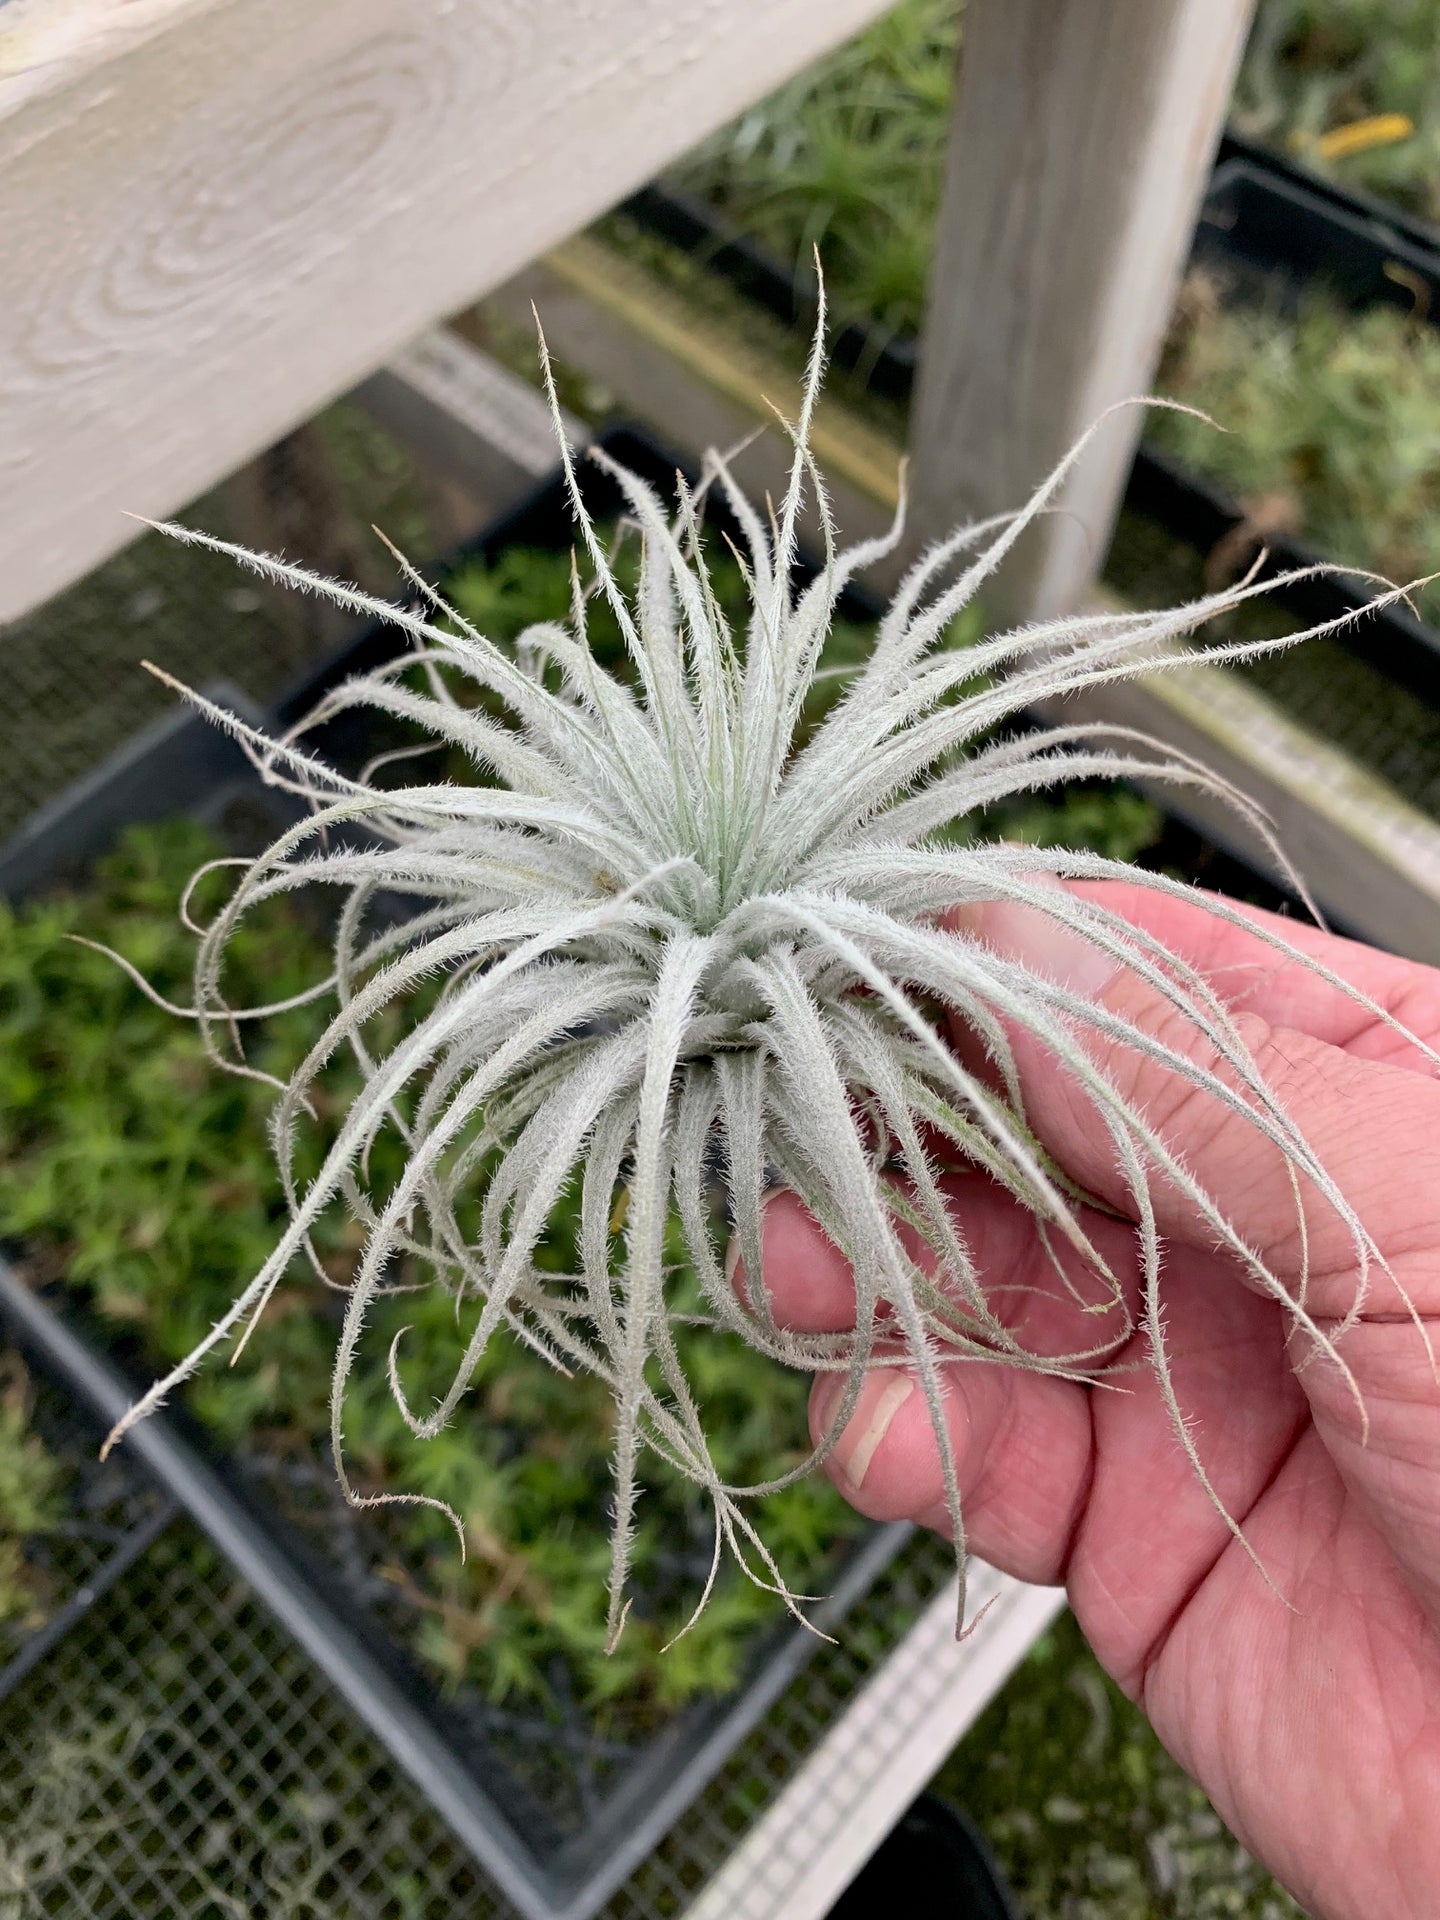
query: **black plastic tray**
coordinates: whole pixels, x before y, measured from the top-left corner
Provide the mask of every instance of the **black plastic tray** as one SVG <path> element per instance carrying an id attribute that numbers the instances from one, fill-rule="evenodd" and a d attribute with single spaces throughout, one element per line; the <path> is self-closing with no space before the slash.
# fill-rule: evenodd
<path id="1" fill-rule="evenodd" d="M 1321 281 L 1334 296 L 1357 309 L 1378 304 L 1392 304 L 1430 321 L 1440 321 L 1440 233 L 1379 197 L 1346 189 L 1264 148 L 1227 134 L 1222 141 L 1197 231 L 1197 249 L 1285 274 L 1298 285 Z"/>
<path id="2" fill-rule="evenodd" d="M 588 1790 L 584 1823 L 562 1830 L 501 1750 L 496 1718 L 481 1702 L 444 1702 L 403 1648 L 347 1594 L 336 1574 L 270 1510 L 252 1472 L 215 1449 L 181 1414 L 167 1413 L 142 1422 L 126 1441 L 167 1498 L 192 1516 L 241 1571 L 528 1920 L 586 1920 L 651 1850 L 806 1663 L 818 1644 L 815 1634 L 786 1621 L 756 1642 L 745 1683 L 730 1696 L 683 1710 L 652 1740 L 609 1768 L 601 1791 Z M 74 879 L 128 825 L 181 811 L 213 818 L 237 806 L 270 808 L 269 798 L 237 747 L 206 720 L 182 710 L 164 719 L 42 811 L 0 853 L 0 894 L 16 898 L 58 880 Z M 0 1315 L 18 1342 L 105 1425 L 111 1424 L 145 1382 L 116 1367 L 109 1337 L 29 1291 L 0 1259 Z M 434 571 L 439 575 L 471 555 L 493 559 L 508 546 L 568 547 L 574 530 L 559 477 L 549 480 Z M 331 654 L 278 704 L 275 717 L 283 725 L 305 713 L 325 689 L 408 645 L 399 629 L 378 620 Z M 900 1525 L 870 1529 L 840 1560 L 829 1599 L 811 1613 L 817 1625 L 832 1630 L 888 1565 L 912 1530 Z M 645 477 L 667 486 L 680 463 L 645 437 L 620 428 L 604 437 L 606 449 Z M 317 742 L 340 760 L 365 749 L 350 713 Z M 594 470 L 586 476 L 586 497 L 597 517 L 619 509 L 619 490 Z M 847 609 L 858 618 L 874 614 L 873 602 L 857 591 Z M 242 696 L 212 688 L 237 711 L 250 711 Z M 706 508 L 712 522 L 726 518 L 714 499 Z"/>
<path id="3" fill-rule="evenodd" d="M 1395 304 L 1440 324 L 1440 236 L 1376 198 L 1351 194 L 1234 136 L 1225 137 L 1197 227 L 1196 255 L 1282 274 L 1297 287 L 1320 281 L 1353 308 Z M 644 228 L 691 255 L 788 326 L 813 324 L 816 285 L 808 271 L 792 270 L 742 235 L 704 200 L 652 183 L 624 203 L 622 210 Z M 1126 485 L 1125 507 L 1206 552 L 1244 523 L 1244 514 L 1222 492 L 1156 453 L 1141 448 Z M 1368 614 L 1335 637 L 1376 672 L 1440 709 L 1440 633 L 1401 605 Z M 832 357 L 884 396 L 904 401 L 913 387 L 918 353 L 916 338 L 851 323 L 835 335 Z M 1276 601 L 1307 623 L 1336 618 L 1369 604 L 1370 593 L 1341 575 L 1326 575 L 1277 591 Z M 1269 540 L 1268 575 L 1318 563 L 1324 557 L 1300 541 Z"/>

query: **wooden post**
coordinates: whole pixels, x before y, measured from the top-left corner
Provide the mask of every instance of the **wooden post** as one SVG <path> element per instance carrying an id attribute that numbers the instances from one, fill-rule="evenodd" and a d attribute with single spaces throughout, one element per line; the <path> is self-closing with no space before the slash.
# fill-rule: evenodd
<path id="1" fill-rule="evenodd" d="M 1148 391 L 1250 16 L 1253 0 L 969 0 L 912 431 L 916 532 L 933 535 L 969 516 L 1016 507 L 1107 405 Z M 1073 475 L 1060 505 L 1019 553 L 987 603 L 1006 617 L 1040 617 L 1079 602 L 1102 560 L 1144 413 L 1134 408 L 1109 420 Z"/>

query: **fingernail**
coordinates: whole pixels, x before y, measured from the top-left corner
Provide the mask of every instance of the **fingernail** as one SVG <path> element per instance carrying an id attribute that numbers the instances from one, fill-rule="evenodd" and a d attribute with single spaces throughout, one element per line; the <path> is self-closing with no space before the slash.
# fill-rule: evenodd
<path id="1" fill-rule="evenodd" d="M 724 1263 L 724 1269 L 727 1282 L 733 1289 L 741 1255 L 740 1241 L 738 1233 L 732 1231 L 727 1246 Z"/>
<path id="2" fill-rule="evenodd" d="M 1089 940 L 1040 909 L 1004 901 L 988 901 L 956 909 L 950 920 L 956 930 L 1085 998 L 1096 999 L 1119 971 L 1116 961 Z"/>
<path id="3" fill-rule="evenodd" d="M 908 1375 L 887 1369 L 870 1375 L 863 1386 L 854 1412 L 832 1454 L 850 1488 L 858 1492 L 876 1453 L 900 1409 L 911 1396 L 916 1382 Z M 819 1411 L 823 1431 L 826 1414 L 832 1414 L 843 1393 L 843 1376 L 835 1375 L 825 1382 L 831 1404 Z"/>

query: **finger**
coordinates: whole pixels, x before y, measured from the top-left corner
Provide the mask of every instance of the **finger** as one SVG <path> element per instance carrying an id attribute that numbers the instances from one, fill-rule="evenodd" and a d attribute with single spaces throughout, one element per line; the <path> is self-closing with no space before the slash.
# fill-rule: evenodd
<path id="1" fill-rule="evenodd" d="M 1224 905 L 1253 924 L 1254 932 L 1214 913 L 1204 897 L 1182 898 L 1136 882 L 1071 882 L 1069 892 L 1108 908 L 1204 973 L 1227 1003 L 1367 1058 L 1385 1059 L 1431 1075 L 1434 1064 L 1356 999 L 1284 953 L 1263 936 L 1267 932 L 1311 956 L 1428 1045 L 1440 1044 L 1440 971 L 1260 908 L 1227 901 Z"/>
<path id="2" fill-rule="evenodd" d="M 1051 1359 L 1099 1350 L 1114 1351 L 1134 1325 L 1141 1292 L 1141 1277 L 1132 1228 L 1090 1209 L 1079 1209 L 1081 1228 L 1107 1266 L 1115 1284 L 1087 1269 L 1078 1251 L 1063 1240 L 1045 1247 L 1032 1214 L 983 1173 L 965 1172 L 942 1175 L 938 1186 L 973 1260 L 980 1286 L 991 1310 L 1027 1352 Z M 855 1325 L 855 1290 L 850 1262 L 794 1194 L 781 1189 L 768 1200 L 762 1218 L 763 1279 L 772 1314 L 778 1324 L 795 1332 L 842 1333 Z M 932 1246 L 902 1223 L 898 1236 L 920 1269 L 958 1300 L 960 1288 L 947 1276 Z M 730 1279 L 744 1301 L 749 1281 L 734 1240 L 729 1263 Z"/>
<path id="3" fill-rule="evenodd" d="M 1072 1541 L 1089 1491 L 1093 1444 L 1088 1389 L 1070 1381 L 975 1363 L 953 1363 L 945 1368 L 944 1412 L 959 1481 L 968 1547 L 990 1563 L 1025 1580 L 1051 1584 L 1064 1580 Z M 829 1476 L 858 1510 L 877 1520 L 907 1518 L 949 1534 L 941 1455 L 924 1396 L 909 1369 L 872 1370 L 853 1415 L 826 1465 Z M 812 1388 L 810 1424 L 816 1444 L 828 1433 L 844 1387 L 841 1377 L 826 1374 Z"/>
<path id="4" fill-rule="evenodd" d="M 1317 1430 L 1348 1487 L 1355 1493 L 1394 1554 L 1435 1630 L 1440 1633 L 1440 1389 L 1432 1363 L 1405 1319 L 1363 1321 L 1341 1337 L 1339 1349 L 1360 1390 L 1364 1416 L 1335 1367 L 1309 1366 L 1300 1375 Z M 1440 1343 L 1439 1321 L 1432 1330 Z"/>
<path id="5" fill-rule="evenodd" d="M 857 1313 L 853 1274 L 849 1261 L 792 1192 L 779 1189 L 766 1197 L 761 1219 L 762 1280 L 775 1323 L 794 1332 L 813 1333 L 844 1332 L 853 1329 Z M 750 1277 L 747 1273 L 737 1233 L 730 1240 L 726 1264 L 727 1275 L 743 1305 L 751 1304 Z"/>
<path id="6" fill-rule="evenodd" d="M 1393 1276 L 1373 1267 L 1363 1283 L 1353 1228 L 1310 1178 L 1300 1180 L 1306 1234 L 1301 1234 L 1286 1156 L 1251 1119 L 1171 1066 L 1146 1055 L 1142 1046 L 1154 1041 L 1232 1089 L 1240 1078 L 1193 1021 L 1149 983 L 1037 909 L 994 901 L 966 912 L 964 929 L 989 949 L 1075 995 L 1081 1010 L 1066 1018 L 1120 1101 L 1146 1123 L 1217 1205 L 1237 1237 L 1284 1283 L 1298 1285 L 1308 1262 L 1309 1310 L 1339 1320 L 1359 1303 L 1369 1312 L 1440 1312 L 1440 1082 L 1382 1061 L 1356 1057 L 1327 1042 L 1247 1012 L 1235 1021 L 1261 1080 L 1392 1263 Z M 1133 1218 L 1137 1203 L 1094 1099 L 1032 1034 L 1012 1024 L 1010 1036 L 1031 1125 L 1067 1171 L 1091 1191 Z M 1214 1247 L 1218 1228 L 1170 1173 L 1151 1182 L 1158 1224 L 1165 1237 L 1196 1247 Z M 1096 1023 L 1122 1022 L 1136 1043 L 1119 1040 Z"/>
<path id="7" fill-rule="evenodd" d="M 1126 1357 L 1138 1363 L 1108 1387 L 1084 1388 L 1070 1381 L 970 1361 L 944 1367 L 944 1417 L 959 1479 L 968 1546 L 986 1560 L 1024 1579 L 1069 1582 L 1073 1599 L 1111 1669 L 1134 1681 L 1173 1622 L 1176 1608 L 1236 1544 L 1234 1532 L 1203 1489 L 1171 1428 L 1169 1412 L 1138 1338 Z M 1212 1486 L 1230 1516 L 1243 1526 L 1303 1426 L 1304 1397 L 1284 1361 L 1284 1325 L 1270 1304 L 1228 1282 L 1217 1256 L 1192 1255 L 1168 1302 L 1174 1381 Z M 862 1511 L 878 1520 L 906 1517 L 946 1530 L 941 1456 L 924 1397 L 907 1369 L 874 1371 L 828 1463 L 831 1478 Z M 819 1381 L 812 1395 L 811 1430 L 817 1441 L 829 1430 L 843 1385 L 832 1376 Z"/>

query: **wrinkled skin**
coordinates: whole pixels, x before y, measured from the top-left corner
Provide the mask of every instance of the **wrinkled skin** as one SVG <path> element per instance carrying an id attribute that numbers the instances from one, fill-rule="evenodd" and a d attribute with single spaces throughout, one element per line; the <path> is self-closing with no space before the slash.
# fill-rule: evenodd
<path id="1" fill-rule="evenodd" d="M 1151 1371 L 1137 1367 L 1119 1391 L 975 1363 L 947 1368 L 947 1402 L 971 1550 L 1024 1580 L 1063 1584 L 1091 1646 L 1247 1846 L 1324 1920 L 1419 1920 L 1440 1914 L 1440 1387 L 1416 1315 L 1440 1345 L 1440 1078 L 1422 1054 L 1337 990 L 1198 906 L 1113 883 L 1075 888 L 1125 914 L 1202 970 L 1235 1013 L 1264 1074 L 1381 1247 L 1395 1277 L 1374 1273 L 1358 1321 L 1338 1341 L 1368 1415 L 1369 1431 L 1340 1369 L 1289 1335 L 1281 1306 L 1254 1291 L 1177 1195 L 1163 1200 L 1165 1329 L 1179 1398 L 1212 1481 L 1264 1569 L 1263 1575 L 1206 1498 L 1178 1444 Z M 1282 1277 L 1298 1272 L 1294 1200 L 1278 1156 L 1247 1124 L 1164 1068 L 1092 1040 L 1089 1046 Z M 946 1525 L 937 1450 L 922 1397 L 884 1370 L 873 1375 L 830 1464 L 837 1483 L 866 1515 Z M 948 1193 L 994 1299 L 1032 1345 L 1080 1346 L 1095 1328 L 1058 1289 L 1026 1215 L 982 1175 L 955 1174 Z M 1146 986 L 1025 909 L 994 905 L 967 913 L 966 929 L 1200 1056 L 1201 1044 Z M 765 1279 L 780 1319 L 810 1330 L 845 1327 L 854 1296 L 846 1263 L 790 1195 L 778 1195 L 765 1212 Z M 1127 1194 L 1086 1099 L 1037 1046 L 1014 1034 L 1030 1116 L 1052 1152 L 1091 1193 L 1128 1212 Z M 1440 973 L 1286 922 L 1284 933 L 1376 1000 L 1430 1046 L 1440 1046 Z M 1358 1268 L 1347 1231 L 1311 1192 L 1309 1308 L 1328 1331 L 1354 1306 Z M 1125 1223 L 1093 1211 L 1086 1224 L 1138 1301 L 1134 1239 Z M 815 1383 L 811 1427 L 821 1435 L 839 1394 L 834 1375 Z"/>

